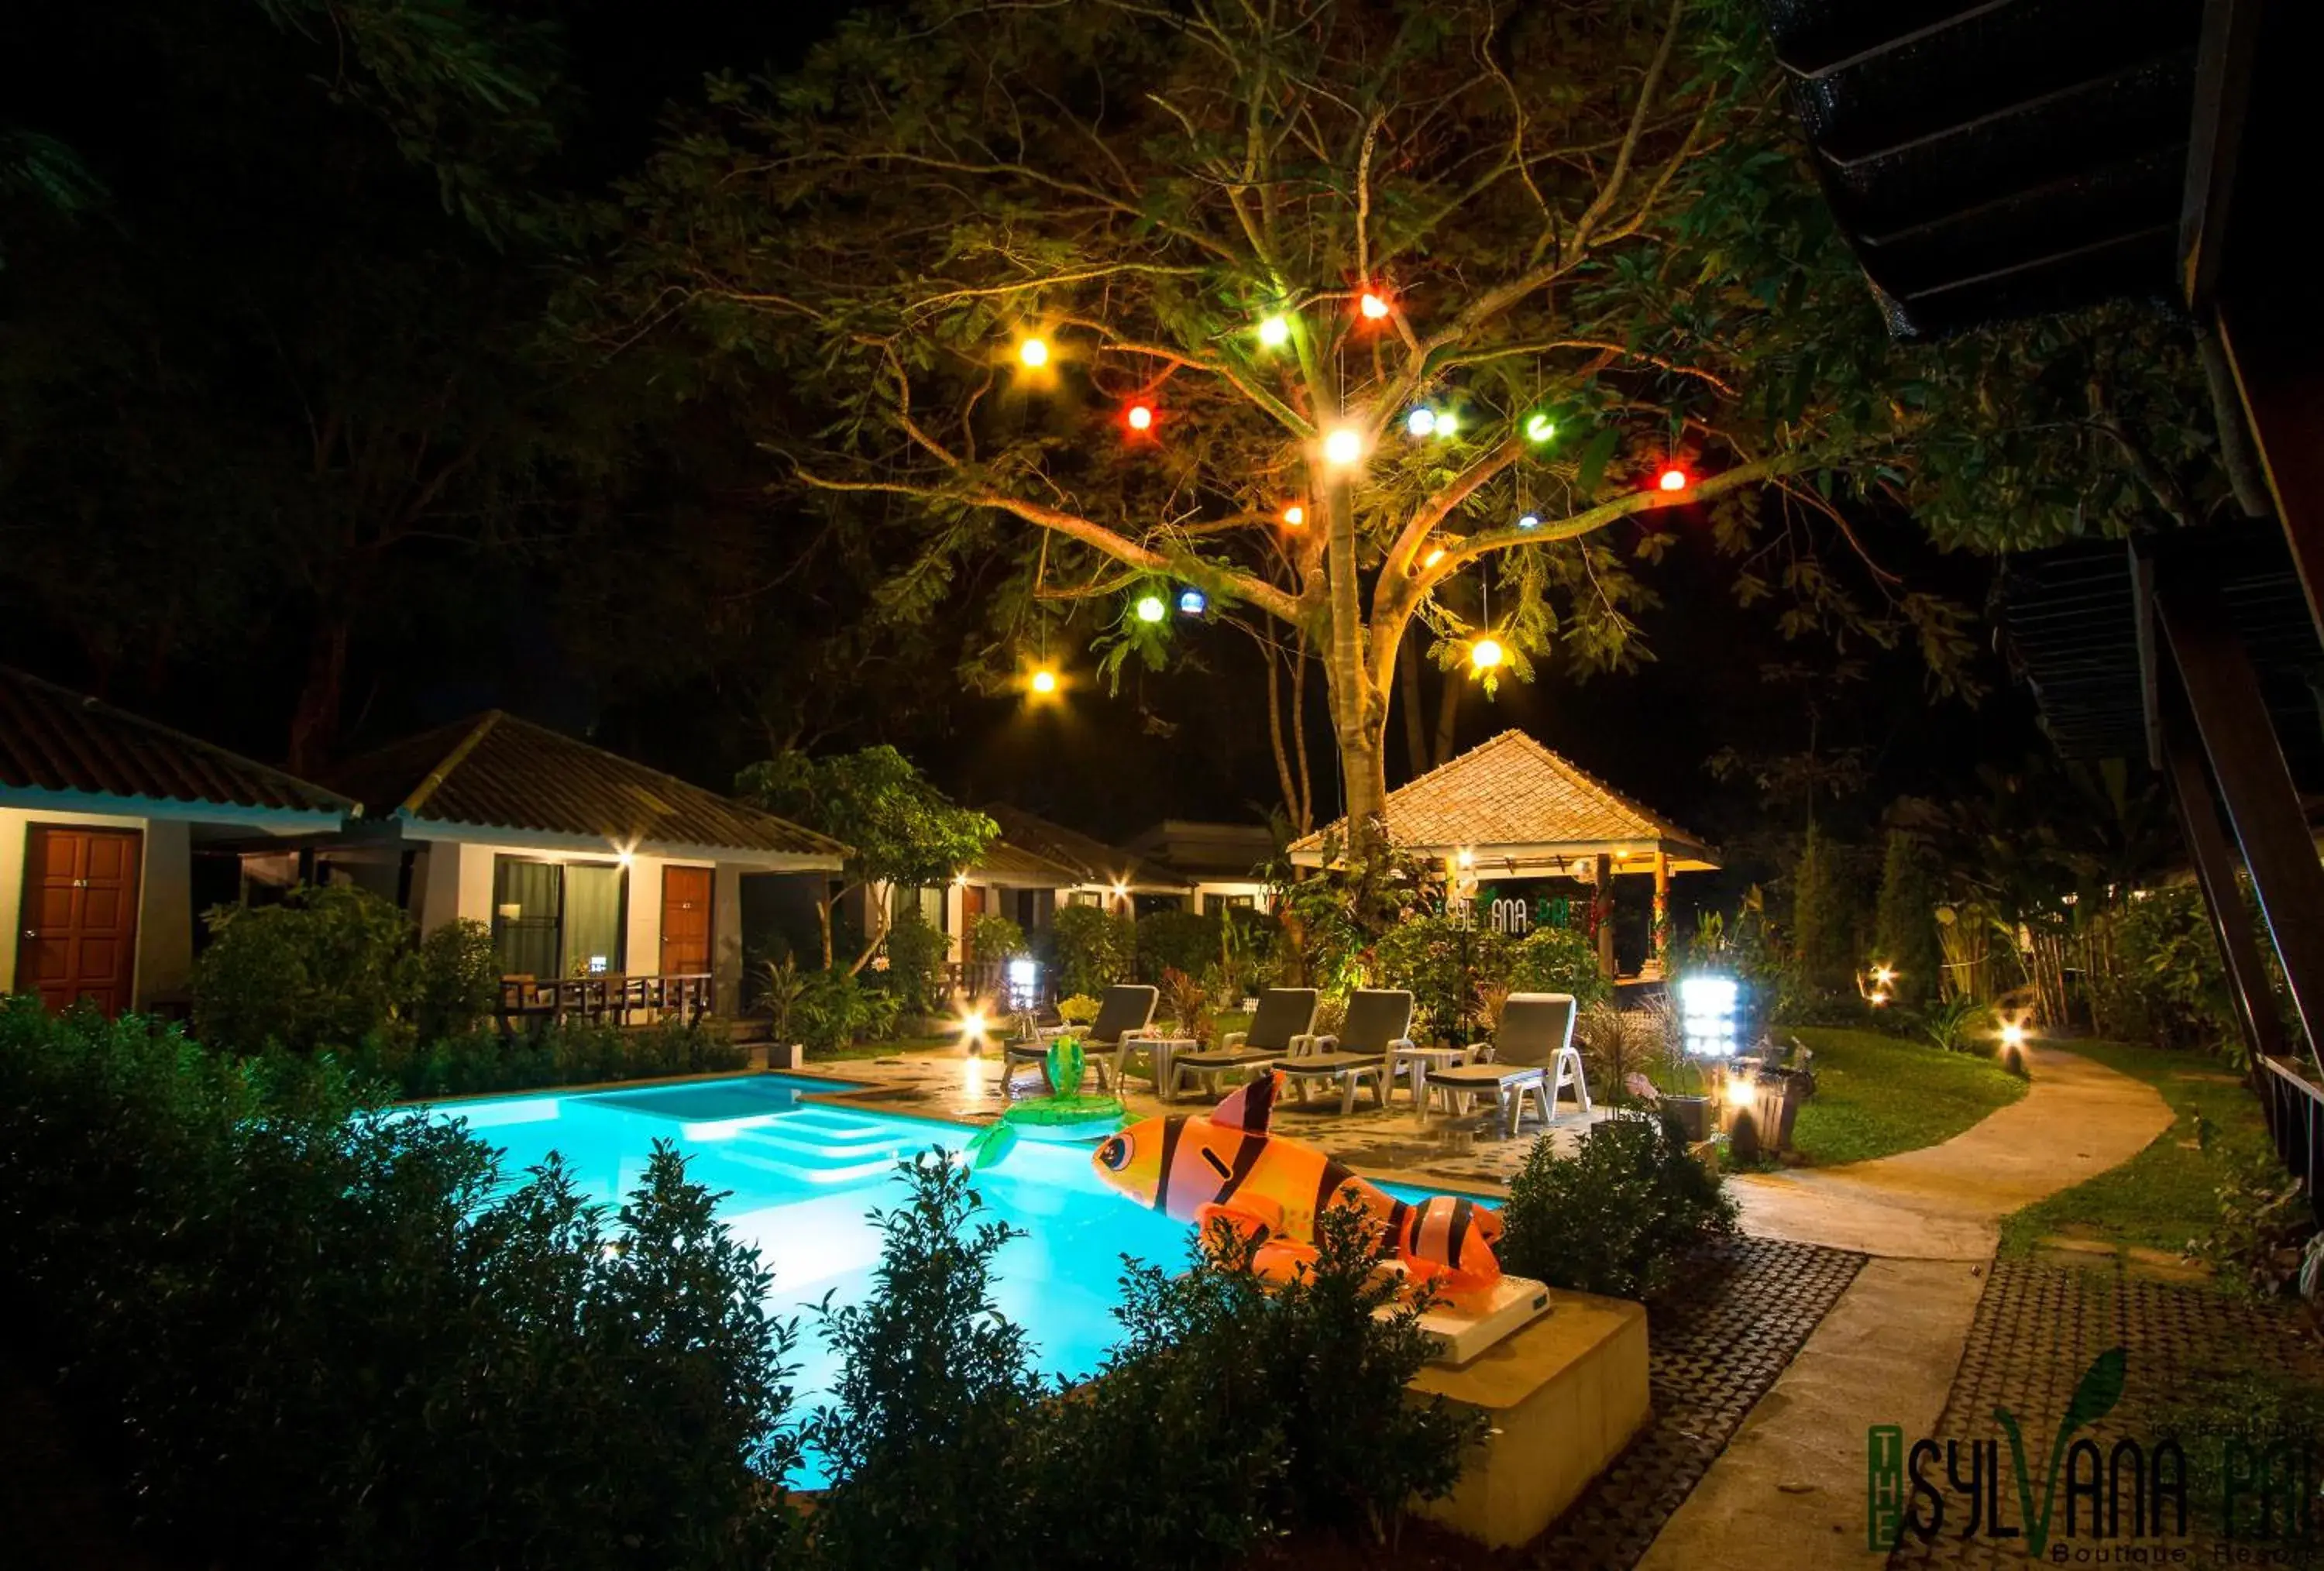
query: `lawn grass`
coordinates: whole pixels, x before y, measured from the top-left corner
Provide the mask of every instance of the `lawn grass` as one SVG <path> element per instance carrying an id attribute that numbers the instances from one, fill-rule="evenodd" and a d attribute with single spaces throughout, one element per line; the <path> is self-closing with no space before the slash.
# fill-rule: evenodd
<path id="1" fill-rule="evenodd" d="M 1957 1053 L 1869 1031 L 1835 1028 L 1799 1028 L 1789 1032 L 1814 1050 L 1815 1095 L 1799 1109 L 1793 1146 L 1809 1162 L 1821 1167 L 1872 1159 L 1941 1142 L 1966 1130 L 1997 1109 L 2024 1095 L 2026 1083 L 2007 1074 L 1986 1055 Z"/>
<path id="2" fill-rule="evenodd" d="M 2129 1161 L 2003 1219 L 2001 1235 L 2004 1252 L 2026 1253 L 2043 1237 L 2056 1235 L 2103 1239 L 2122 1248 L 2139 1247 L 2175 1252 L 2213 1231 L 2218 1217 L 2218 1188 L 2229 1178 L 2240 1153 L 2264 1154 L 2268 1141 L 2258 1100 L 2216 1060 L 2200 1054 L 2108 1042 L 2060 1044 L 2156 1087 L 2175 1114 L 2173 1124 Z M 2214 1126 L 2210 1150 L 2194 1148 L 2197 1114 Z"/>

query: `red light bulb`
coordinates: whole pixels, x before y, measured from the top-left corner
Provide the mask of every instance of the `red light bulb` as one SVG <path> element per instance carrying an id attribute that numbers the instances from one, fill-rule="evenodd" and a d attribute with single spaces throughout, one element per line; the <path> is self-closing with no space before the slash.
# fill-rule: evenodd
<path id="1" fill-rule="evenodd" d="M 1389 314 L 1389 307 L 1386 300 L 1379 294 L 1371 291 L 1365 291 L 1360 296 L 1359 305 L 1360 314 L 1368 319 L 1378 320 L 1386 319 Z"/>
<path id="2" fill-rule="evenodd" d="M 1665 492 L 1675 492 L 1686 489 L 1691 483 L 1686 472 L 1676 467 L 1666 467 L 1660 475 L 1657 483 L 1660 489 Z"/>
<path id="3" fill-rule="evenodd" d="M 1130 430 L 1142 432 L 1149 430 L 1155 422 L 1155 412 L 1151 406 L 1141 402 L 1130 406 L 1126 412 L 1125 419 Z"/>

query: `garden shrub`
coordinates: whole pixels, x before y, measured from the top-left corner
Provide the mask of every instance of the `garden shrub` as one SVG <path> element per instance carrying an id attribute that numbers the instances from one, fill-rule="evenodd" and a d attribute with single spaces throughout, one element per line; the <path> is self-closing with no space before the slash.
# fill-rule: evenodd
<path id="1" fill-rule="evenodd" d="M 344 1055 L 359 1074 L 379 1080 L 405 1098 L 442 1097 L 737 1070 L 748 1067 L 749 1056 L 715 1019 L 692 1024 L 674 1016 L 641 1028 L 579 1019 L 547 1023 L 505 1037 L 495 1031 L 478 1031 L 413 1046 L 399 1039 L 374 1036 Z"/>
<path id="2" fill-rule="evenodd" d="M 1897 1004 L 1914 1009 L 1938 997 L 1942 973 L 1942 957 L 1934 914 L 1937 901 L 1923 850 L 1912 834 L 1895 829 L 1888 835 L 1875 915 L 1873 960 L 1895 973 L 1890 987 Z"/>
<path id="3" fill-rule="evenodd" d="M 1482 1437 L 1482 1419 L 1406 1393 L 1432 1348 L 1411 1308 L 1378 1315 L 1393 1301 L 1394 1282 L 1375 1275 L 1374 1225 L 1359 1207 L 1342 1206 L 1319 1218 L 1316 1262 L 1294 1282 L 1268 1284 L 1250 1270 L 1250 1243 L 1227 1236 L 1192 1249 L 1182 1269 L 1129 1262 L 1116 1314 L 1124 1335 L 1096 1380 L 1054 1408 L 1038 1479 L 1051 1498 L 1071 1499 L 1074 1479 L 1139 1479 L 1139 1490 L 1093 1492 L 1065 1522 L 1073 1538 L 1044 1546 L 1060 1563 L 1175 1566 L 1239 1558 L 1273 1533 L 1304 1528 L 1342 1530 L 1360 1522 L 1379 1537 L 1411 1499 L 1440 1497 L 1453 1484 L 1466 1447 Z"/>
<path id="4" fill-rule="evenodd" d="M 992 1295 L 994 1256 L 1015 1233 L 1002 1222 L 977 1218 L 982 1206 L 967 1172 L 939 1149 L 924 1152 L 903 1169 L 910 1190 L 903 1204 L 872 1215 L 885 1236 L 875 1295 L 864 1303 L 825 1309 L 822 1334 L 842 1357 L 835 1403 L 817 1411 L 805 1428 L 806 1445 L 822 1458 L 835 1481 L 813 1518 L 818 1561 L 832 1571 L 886 1571 L 894 1566 L 1018 1567 L 1030 1564 L 1026 1490 L 1015 1473 L 1032 1449 L 1040 1401 L 1049 1393 L 1022 1329 L 999 1314 Z M 1130 1480 L 1084 1478 L 1057 1509 L 1076 1511 L 1080 1495 L 1110 1493 Z"/>
<path id="5" fill-rule="evenodd" d="M 1411 990 L 1415 999 L 1415 1040 L 1462 1035 L 1479 1017 L 1478 985 L 1506 983 L 1513 944 L 1506 936 L 1440 915 L 1419 915 L 1407 917 L 1379 934 L 1371 951 L 1380 985 Z"/>
<path id="6" fill-rule="evenodd" d="M 1046 933 L 1047 960 L 1056 988 L 1065 993 L 1101 994 L 1106 986 L 1129 979 L 1134 961 L 1134 926 L 1125 918 L 1113 916 L 1094 906 L 1068 905 L 1057 909 Z"/>
<path id="7" fill-rule="evenodd" d="M 888 964 L 885 975 L 888 989 L 895 993 L 902 1012 L 924 1015 L 942 1009 L 945 995 L 945 967 L 949 947 L 949 938 L 916 908 L 908 908 L 889 929 L 885 941 Z"/>
<path id="8" fill-rule="evenodd" d="M 1510 947 L 1505 981 L 1510 992 L 1569 993 L 1582 1006 L 1611 997 L 1614 984 L 1600 971 L 1596 948 L 1588 937 L 1577 928 L 1540 928 Z"/>
<path id="9" fill-rule="evenodd" d="M 1026 935 L 1021 926 L 1010 918 L 997 912 L 983 912 L 972 919 L 967 927 L 967 949 L 971 958 L 979 963 L 1000 963 L 1027 953 Z"/>
<path id="10" fill-rule="evenodd" d="M 1617 1114 L 1585 1132 L 1572 1158 L 1559 1156 L 1552 1141 L 1539 1141 L 1512 1184 L 1502 1215 L 1506 1229 L 1498 1252 L 1506 1270 L 1563 1288 L 1632 1298 L 1650 1297 L 1669 1285 L 1680 1259 L 1709 1238 L 1735 1232 L 1737 1210 L 1720 1177 L 1692 1157 L 1676 1120 L 1655 1115 Z"/>
<path id="11" fill-rule="evenodd" d="M 495 1016 L 499 1003 L 501 966 L 488 926 L 468 919 L 455 919 L 429 932 L 420 942 L 410 1014 L 417 1035 L 426 1041 L 463 1036 L 484 1028 Z"/>
<path id="12" fill-rule="evenodd" d="M 27 1366 L 60 1372 L 65 1409 L 87 1422 L 88 1446 L 136 1503 L 140 1528 L 193 1563 L 254 1566 L 764 1566 L 781 1547 L 790 1521 L 776 1485 L 796 1454 L 783 1429 L 788 1331 L 766 1316 L 767 1274 L 715 1219 L 712 1197 L 663 1145 L 612 1223 L 552 1164 L 508 1188 L 489 1147 L 451 1124 L 378 1108 L 336 1062 L 214 1053 L 135 1017 L 46 1016 L 31 999 L 0 1003 L 0 1280 Z"/>
<path id="13" fill-rule="evenodd" d="M 1139 981 L 1159 984 L 1166 971 L 1174 969 L 1197 978 L 1220 963 L 1222 950 L 1221 924 L 1217 917 L 1182 910 L 1158 910 L 1136 921 L 1134 934 L 1137 975 Z"/>
<path id="14" fill-rule="evenodd" d="M 893 1035 L 900 1015 L 900 999 L 893 993 L 865 986 L 860 977 L 841 966 L 827 969 L 799 974 L 800 994 L 789 1012 L 796 1039 L 809 1049 L 828 1051 L 866 1040 L 884 1040 Z"/>
<path id="15" fill-rule="evenodd" d="M 1803 1023 L 1836 1018 L 1854 1022 L 1864 1012 L 1855 987 L 1856 958 L 1853 948 L 1855 907 L 1843 864 L 1845 853 L 1811 827 L 1794 873 L 1789 959 L 1778 1012 L 1786 1021 Z"/>
<path id="16" fill-rule="evenodd" d="M 347 1046 L 405 1022 L 418 997 L 419 968 L 413 924 L 392 902 L 352 885 L 294 889 L 280 905 L 254 910 L 221 908 L 208 914 L 212 938 L 194 966 L 191 980 L 194 1025 L 203 1040 L 252 1053 L 273 1046 L 305 1054 L 320 1046 Z"/>
<path id="17" fill-rule="evenodd" d="M 1059 1001 L 1056 1009 L 1063 1024 L 1085 1026 L 1093 1022 L 1102 1012 L 1102 1004 L 1099 999 L 1084 993 L 1074 993 Z"/>
<path id="18" fill-rule="evenodd" d="M 2240 1038 L 2234 1022 L 2221 957 L 2200 891 L 2190 885 L 2157 889 L 2121 905 L 2114 918 L 2116 961 L 2134 1005 L 2129 1012 L 2143 1023 L 2156 1046 L 2211 1049 Z"/>

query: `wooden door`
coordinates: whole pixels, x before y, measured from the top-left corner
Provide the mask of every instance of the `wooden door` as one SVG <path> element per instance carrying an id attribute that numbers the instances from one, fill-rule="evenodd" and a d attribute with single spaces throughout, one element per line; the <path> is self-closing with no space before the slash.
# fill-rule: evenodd
<path id="1" fill-rule="evenodd" d="M 983 886 L 964 885 L 962 892 L 962 954 L 964 962 L 973 964 L 982 958 L 973 953 L 968 937 L 973 931 L 976 919 L 985 912 L 987 902 L 987 891 Z"/>
<path id="2" fill-rule="evenodd" d="M 663 890 L 660 938 L 660 971 L 664 975 L 708 974 L 712 971 L 713 942 L 712 920 L 713 870 L 706 868 L 669 865 L 663 868 Z"/>
<path id="3" fill-rule="evenodd" d="M 35 825 L 27 830 L 15 990 L 40 995 L 45 1007 L 58 1012 L 86 997 L 109 1014 L 118 1014 L 132 1003 L 143 834 L 134 830 L 90 829 Z"/>

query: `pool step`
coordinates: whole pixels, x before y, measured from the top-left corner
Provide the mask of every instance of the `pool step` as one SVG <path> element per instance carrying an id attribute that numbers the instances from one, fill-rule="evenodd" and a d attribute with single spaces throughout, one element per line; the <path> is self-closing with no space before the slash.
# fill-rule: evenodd
<path id="1" fill-rule="evenodd" d="M 724 1146 L 725 1158 L 738 1163 L 817 1185 L 840 1184 L 884 1174 L 916 1146 L 914 1140 L 900 1137 L 892 1127 L 812 1108 L 743 1130 Z"/>

